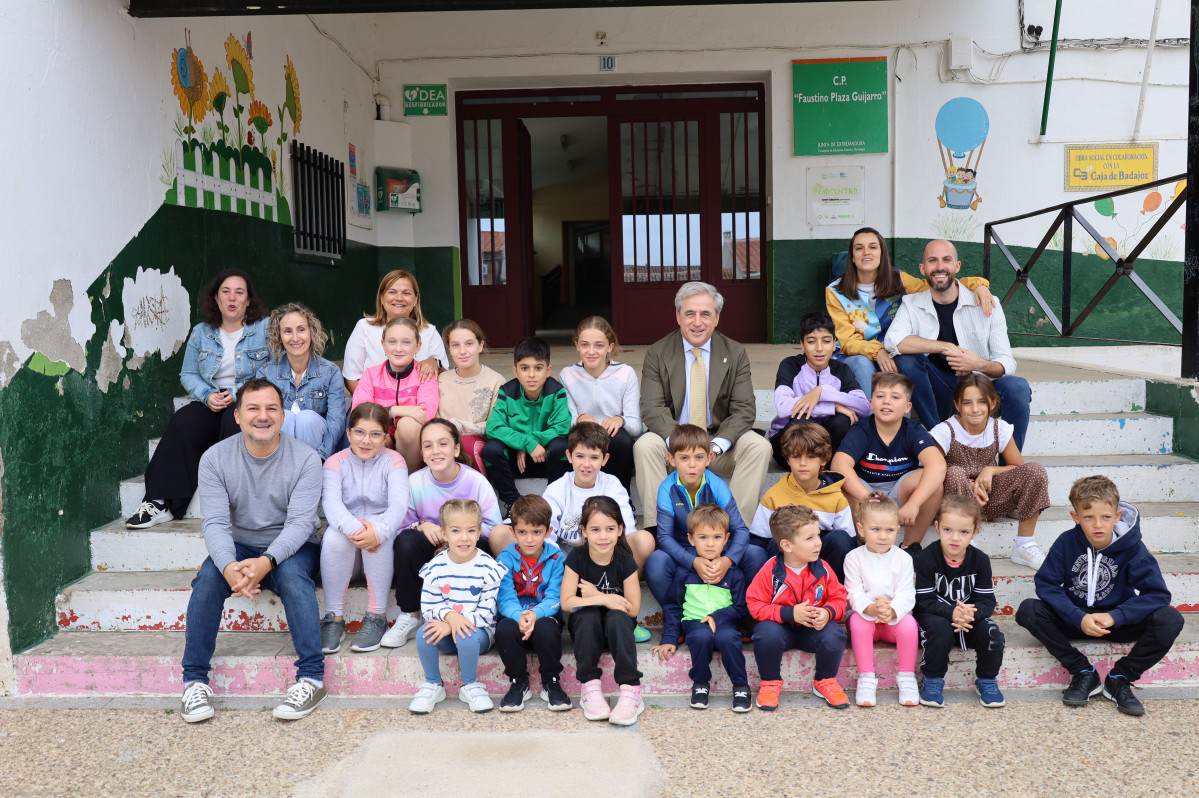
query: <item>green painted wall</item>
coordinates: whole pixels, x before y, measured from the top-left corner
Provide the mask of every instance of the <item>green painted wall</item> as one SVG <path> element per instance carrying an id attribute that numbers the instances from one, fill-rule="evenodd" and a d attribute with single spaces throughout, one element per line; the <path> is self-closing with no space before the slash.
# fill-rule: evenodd
<path id="1" fill-rule="evenodd" d="M 138 268 L 175 269 L 192 298 L 194 324 L 196 298 L 205 281 L 225 267 L 239 267 L 251 274 L 269 307 L 289 300 L 308 303 L 334 337 L 325 355 L 339 360 L 350 330 L 364 311 L 372 308 L 380 273 L 402 263 L 419 275 L 425 310 L 439 326 L 451 320 L 455 302 L 452 268 L 457 254 L 453 247 L 419 249 L 379 248 L 350 242 L 345 258 L 333 266 L 295 255 L 290 227 L 228 213 L 163 205 L 88 289 L 96 335 L 86 343 L 87 371 L 50 376 L 23 367 L 0 394 L 0 449 L 3 453 L 4 561 L 13 650 L 18 652 L 39 642 L 54 632 L 53 600 L 61 587 L 90 570 L 89 531 L 119 516 L 118 483 L 145 470 L 148 439 L 159 435 L 171 413 L 173 397 L 183 393 L 178 381 L 183 349 L 166 361 L 151 356 L 137 369 L 122 368 L 118 381 L 102 392 L 94 379 L 111 319 L 124 322 L 121 295 L 124 278 L 133 276 Z"/>
<path id="2" fill-rule="evenodd" d="M 377 249 L 378 265 L 378 277 L 375 284 L 388 272 L 397 269 L 404 269 L 415 275 L 420 285 L 422 311 L 431 322 L 441 330 L 449 323 L 460 317 L 460 289 L 456 275 L 458 267 L 458 251 L 456 247 L 426 247 L 416 248 L 394 247 L 381 247 Z M 373 307 L 373 289 L 369 299 Z"/>
<path id="3" fill-rule="evenodd" d="M 1199 460 L 1199 399 L 1195 387 L 1190 385 L 1148 380 L 1146 384 L 1146 410 L 1151 413 L 1174 418 L 1173 450 L 1175 453 Z"/>
<path id="4" fill-rule="evenodd" d="M 1104 345 L 1110 341 L 1086 341 L 1082 337 L 1178 344 L 1181 337 L 1130 281 L 1123 277 L 1077 332 L 1078 339 L 1060 339 L 1026 287 L 1021 287 L 1005 310 L 1014 346 Z M 823 295 L 832 255 L 848 247 L 848 239 L 794 240 L 774 240 L 769 249 L 775 290 L 770 308 L 773 343 L 795 341 L 801 315 L 824 307 Z M 1093 255 L 1073 254 L 1071 301 L 1073 314 L 1077 317 L 1113 272 L 1113 263 Z M 1181 314 L 1182 264 L 1168 261 L 1137 260 L 1137 272 L 1175 314 Z M 1062 264 L 1060 252 L 1046 251 L 1035 266 L 1031 278 L 1056 315 L 1061 316 Z M 916 276 L 926 239 L 905 238 L 888 240 L 893 262 Z M 1014 272 L 996 248 L 992 248 L 992 271 L 993 293 L 1002 298 L 1014 282 Z M 983 246 L 979 243 L 957 243 L 963 275 L 983 274 Z M 1031 255 L 1033 248 L 1011 247 L 1012 254 L 1022 263 Z"/>

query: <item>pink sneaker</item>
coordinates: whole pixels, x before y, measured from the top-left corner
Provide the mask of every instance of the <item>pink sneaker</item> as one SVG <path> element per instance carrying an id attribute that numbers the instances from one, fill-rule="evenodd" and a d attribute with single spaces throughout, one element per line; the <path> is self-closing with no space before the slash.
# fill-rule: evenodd
<path id="1" fill-rule="evenodd" d="M 632 726 L 644 709 L 644 704 L 641 698 L 641 686 L 620 685 L 620 696 L 608 719 L 611 725 Z"/>
<path id="2" fill-rule="evenodd" d="M 601 683 L 599 679 L 585 682 L 581 687 L 580 704 L 584 717 L 588 720 L 602 720 L 609 719 L 610 713 L 610 708 L 602 692 Z"/>

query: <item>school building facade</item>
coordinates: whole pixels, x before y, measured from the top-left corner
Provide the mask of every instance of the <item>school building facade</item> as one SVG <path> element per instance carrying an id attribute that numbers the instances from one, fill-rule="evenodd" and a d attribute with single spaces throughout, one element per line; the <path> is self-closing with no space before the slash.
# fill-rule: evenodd
<path id="1" fill-rule="evenodd" d="M 197 317 L 198 290 L 218 270 L 236 266 L 251 273 L 269 305 L 294 300 L 310 304 L 334 336 L 327 355 L 336 359 L 356 319 L 371 308 L 380 275 L 399 267 L 418 275 L 425 312 L 437 326 L 464 315 L 478 320 L 497 346 L 544 329 L 570 329 L 584 314 L 608 315 L 625 343 L 649 343 L 673 327 L 672 294 L 684 279 L 713 281 L 728 298 L 720 329 L 743 342 L 789 342 L 803 313 L 821 308 L 835 258 L 858 226 L 874 226 L 887 238 L 896 266 L 914 271 L 925 240 L 944 237 L 958 244 L 965 274 L 982 273 L 983 224 L 1097 192 L 1186 172 L 1190 10 L 1184 2 L 1065 2 L 1046 106 L 1054 0 L 973 3 L 932 0 L 530 8 L 409 13 L 186 15 L 188 3 L 56 0 L 7 4 L 0 12 L 0 96 L 8 170 L 0 228 L 10 243 L 0 301 L 0 693 L 10 690 L 12 656 L 55 632 L 54 595 L 91 568 L 88 531 L 118 516 L 117 482 L 145 468 L 145 440 L 159 433 L 172 410 L 184 342 Z M 1090 217 L 1097 232 L 1122 253 L 1134 248 L 1182 188 L 1173 184 L 1093 206 Z M 1177 343 L 1178 335 L 1135 292 L 1118 289 L 1079 334 L 1099 338 Z M 1138 273 L 1180 314 L 1185 229 L 1179 213 L 1138 262 Z M 1044 311 L 1023 288 L 1006 311 L 1018 344 L 1052 344 Z M 1101 283 L 1110 273 L 1102 247 L 1076 227 L 1073 241 L 1052 240 L 1049 251 L 1073 250 L 1078 281 Z M 1036 248 L 1050 221 L 1034 218 L 1005 228 L 1004 241 L 1018 253 Z M 992 272 L 997 295 L 1012 285 L 1012 270 L 1000 260 Z M 1152 59 L 1146 59 L 1156 4 L 1160 10 Z"/>

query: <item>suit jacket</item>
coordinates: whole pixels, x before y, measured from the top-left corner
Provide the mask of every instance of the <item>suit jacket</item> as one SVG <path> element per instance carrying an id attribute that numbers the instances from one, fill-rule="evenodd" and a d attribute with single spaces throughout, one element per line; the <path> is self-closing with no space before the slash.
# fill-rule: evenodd
<path id="1" fill-rule="evenodd" d="M 756 403 L 752 383 L 750 362 L 745 347 L 716 331 L 712 336 L 707 393 L 712 420 L 707 432 L 713 437 L 724 437 L 735 445 L 741 435 L 751 430 L 756 418 Z M 675 330 L 649 347 L 644 360 L 641 378 L 641 412 L 645 428 L 666 439 L 678 423 L 689 380 L 686 366 L 681 332 Z"/>

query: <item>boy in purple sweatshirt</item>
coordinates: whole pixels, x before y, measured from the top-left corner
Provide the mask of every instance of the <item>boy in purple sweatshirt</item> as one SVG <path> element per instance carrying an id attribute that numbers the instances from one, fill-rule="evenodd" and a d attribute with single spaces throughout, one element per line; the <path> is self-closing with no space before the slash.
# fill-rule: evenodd
<path id="1" fill-rule="evenodd" d="M 814 312 L 805 315 L 800 321 L 800 331 L 802 355 L 789 356 L 781 362 L 777 372 L 774 394 L 777 417 L 772 423 L 768 434 L 776 462 L 786 470 L 788 465 L 781 448 L 782 434 L 787 427 L 802 423 L 816 423 L 828 430 L 834 453 L 839 447 L 842 439 L 859 417 L 870 414 L 869 400 L 847 364 L 832 359 L 837 345 L 834 322 L 826 312 Z"/>

